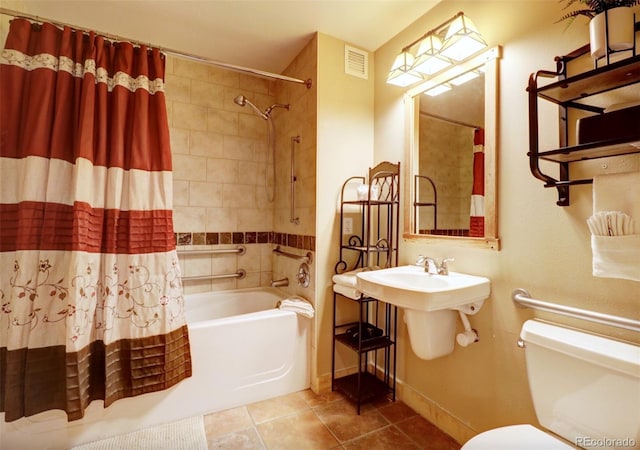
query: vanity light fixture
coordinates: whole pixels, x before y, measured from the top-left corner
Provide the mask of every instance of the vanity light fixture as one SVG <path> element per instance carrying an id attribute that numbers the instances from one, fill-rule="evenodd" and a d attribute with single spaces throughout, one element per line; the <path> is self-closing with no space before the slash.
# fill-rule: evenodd
<path id="1" fill-rule="evenodd" d="M 471 20 L 466 17 L 461 13 L 459 13 L 449 27 L 446 35 L 441 53 L 445 56 L 457 61 L 461 61 L 481 50 L 488 46 L 487 44 Z"/>
<path id="2" fill-rule="evenodd" d="M 416 71 L 426 75 L 431 75 L 451 65 L 454 62 L 449 58 L 445 57 L 439 53 L 442 47 L 442 42 L 440 38 L 434 34 L 428 34 L 422 41 L 419 46 L 413 67 Z"/>
<path id="3" fill-rule="evenodd" d="M 414 56 L 408 51 L 404 51 L 397 56 L 392 66 L 387 79 L 387 83 L 396 85 L 402 87 L 408 86 L 422 80 L 422 76 L 412 68 L 415 60 Z"/>
<path id="4" fill-rule="evenodd" d="M 387 83 L 405 87 L 428 78 L 452 65 L 464 60 L 487 47 L 486 43 L 472 21 L 465 16 L 463 12 L 459 12 L 454 16 L 419 38 L 405 47 L 394 61 L 387 79 Z M 410 50 L 419 43 L 415 58 Z"/>

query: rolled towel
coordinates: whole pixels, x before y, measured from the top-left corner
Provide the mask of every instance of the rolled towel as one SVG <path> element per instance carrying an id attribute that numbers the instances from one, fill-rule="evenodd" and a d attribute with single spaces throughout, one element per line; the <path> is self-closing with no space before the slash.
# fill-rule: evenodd
<path id="1" fill-rule="evenodd" d="M 355 288 L 356 286 L 356 274 L 363 269 L 358 269 L 350 271 L 339 274 L 333 275 L 332 279 L 334 283 L 345 286 Z"/>
<path id="2" fill-rule="evenodd" d="M 313 318 L 315 313 L 314 309 L 310 302 L 301 297 L 297 296 L 292 296 L 285 299 L 279 301 L 276 306 L 278 309 L 291 311 L 309 318 Z"/>
<path id="3" fill-rule="evenodd" d="M 601 211 L 594 214 L 587 219 L 589 229 L 592 235 L 597 236 L 618 236 L 631 235 L 635 233 L 635 226 L 633 218 L 623 212 L 617 211 Z"/>
<path id="4" fill-rule="evenodd" d="M 357 300 L 361 298 L 362 294 L 357 288 L 340 284 L 333 284 L 333 291 L 337 293 L 352 299 Z"/>
<path id="5" fill-rule="evenodd" d="M 360 268 L 339 274 L 333 275 L 332 280 L 335 284 L 337 284 L 353 288 L 357 288 L 357 283 L 356 274 L 363 271 L 376 270 L 381 269 L 377 265 L 372 267 L 368 267 Z"/>

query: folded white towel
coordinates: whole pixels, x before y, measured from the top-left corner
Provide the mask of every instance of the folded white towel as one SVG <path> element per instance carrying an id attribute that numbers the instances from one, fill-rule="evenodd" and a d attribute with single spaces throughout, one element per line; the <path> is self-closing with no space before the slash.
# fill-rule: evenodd
<path id="1" fill-rule="evenodd" d="M 635 229 L 634 221 L 640 220 L 640 171 L 602 175 L 594 177 L 593 184 L 593 215 L 586 221 L 592 234 L 591 238 L 593 275 L 600 277 L 620 278 L 640 281 L 640 234 L 640 230 Z"/>
<path id="2" fill-rule="evenodd" d="M 635 226 L 633 218 L 623 212 L 617 211 L 601 211 L 594 214 L 586 220 L 592 235 L 601 236 L 619 236 L 635 234 Z"/>
<path id="3" fill-rule="evenodd" d="M 362 294 L 357 288 L 340 284 L 333 284 L 333 291 L 347 297 L 352 299 L 357 300 L 361 298 Z"/>
<path id="4" fill-rule="evenodd" d="M 285 299 L 279 301 L 276 306 L 279 309 L 292 311 L 309 318 L 313 318 L 315 313 L 314 309 L 310 302 L 301 297 L 297 296 L 292 296 Z"/>
<path id="5" fill-rule="evenodd" d="M 339 284 L 344 286 L 353 287 L 355 288 L 357 284 L 356 281 L 356 274 L 363 269 L 357 269 L 339 274 L 333 275 L 332 279 L 334 283 Z"/>
<path id="6" fill-rule="evenodd" d="M 619 236 L 605 236 L 591 235 L 591 242 L 593 253 L 593 275 L 599 277 L 617 278 L 640 281 L 640 233 L 635 235 Z"/>

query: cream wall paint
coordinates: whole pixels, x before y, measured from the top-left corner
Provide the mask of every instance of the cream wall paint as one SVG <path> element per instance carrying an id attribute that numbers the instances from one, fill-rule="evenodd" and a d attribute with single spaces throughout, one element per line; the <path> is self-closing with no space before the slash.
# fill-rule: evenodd
<path id="1" fill-rule="evenodd" d="M 563 318 L 559 316 L 518 309 L 512 304 L 511 293 L 515 288 L 527 288 L 534 297 L 567 305 L 640 319 L 640 284 L 632 281 L 596 278 L 591 275 L 590 237 L 584 220 L 591 214 L 591 185 L 571 188 L 572 206 L 564 208 L 556 206 L 557 194 L 530 175 L 526 153 L 528 149 L 528 109 L 525 89 L 529 74 L 538 70 L 554 68 L 554 56 L 567 53 L 588 42 L 588 26 L 579 19 L 570 27 L 554 23 L 561 11 L 557 1 L 473 2 L 443 2 L 376 52 L 375 117 L 375 161 L 404 159 L 405 132 L 401 89 L 385 84 L 386 74 L 395 54 L 405 45 L 461 10 L 470 17 L 491 45 L 502 44 L 504 52 L 500 65 L 500 98 L 498 152 L 499 235 L 502 243 L 501 251 L 461 248 L 452 245 L 402 242 L 400 248 L 401 263 L 410 263 L 421 253 L 436 257 L 455 256 L 454 270 L 487 276 L 492 280 L 492 293 L 482 310 L 470 319 L 473 327 L 479 330 L 481 341 L 465 349 L 457 347 L 452 355 L 430 361 L 419 360 L 411 351 L 404 324 L 400 327 L 398 343 L 399 358 L 398 377 L 413 391 L 439 406 L 444 413 L 452 416 L 473 432 L 520 422 L 537 423 L 529 395 L 522 350 L 515 346 L 522 323 L 527 319 L 536 316 L 638 342 L 640 338 L 632 333 Z M 543 117 L 540 126 L 542 144 L 550 148 L 557 144 L 557 114 L 554 108 L 542 105 Z M 637 156 L 619 158 L 609 164 L 609 171 L 640 170 Z M 467 437 L 459 428 L 451 427 L 448 431 L 461 441 Z M 589 171 L 604 172 L 600 165 L 590 164 Z"/>
<path id="2" fill-rule="evenodd" d="M 369 54 L 369 80 L 344 74 L 344 41 L 319 33 L 318 38 L 318 72 L 317 77 L 318 101 L 318 115 L 317 130 L 318 138 L 317 157 L 316 226 L 317 284 L 316 296 L 318 308 L 317 326 L 319 330 L 318 343 L 318 375 L 328 375 L 331 370 L 332 310 L 333 301 L 331 280 L 335 264 L 339 259 L 339 222 L 338 207 L 340 190 L 344 181 L 351 176 L 365 176 L 373 161 L 373 62 L 373 55 Z"/>

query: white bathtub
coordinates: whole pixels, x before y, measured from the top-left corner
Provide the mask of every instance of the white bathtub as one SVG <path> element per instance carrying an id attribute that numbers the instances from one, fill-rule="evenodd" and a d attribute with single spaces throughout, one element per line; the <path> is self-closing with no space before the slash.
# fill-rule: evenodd
<path id="1" fill-rule="evenodd" d="M 4 423 L 4 414 L 0 414 L 0 449 L 26 449 L 65 448 L 148 427 L 197 415 L 211 413 L 294 392 L 308 388 L 310 383 L 309 357 L 310 341 L 310 320 L 293 312 L 274 309 L 278 300 L 286 297 L 286 292 L 276 288 L 252 288 L 227 291 L 185 295 L 194 375 L 168 390 L 120 400 L 105 409 L 99 400 L 90 404 L 83 419 L 67 423 L 66 414 L 60 411 L 49 411 L 9 423 Z"/>

